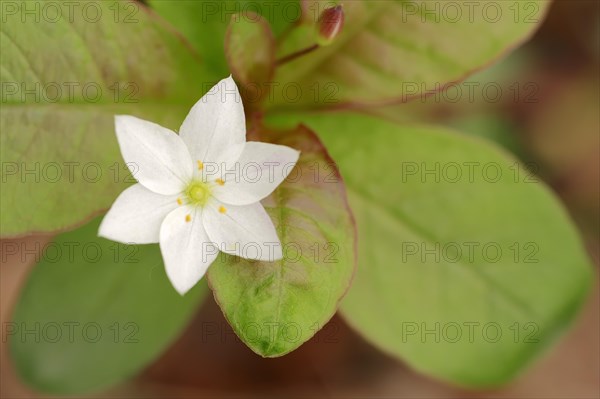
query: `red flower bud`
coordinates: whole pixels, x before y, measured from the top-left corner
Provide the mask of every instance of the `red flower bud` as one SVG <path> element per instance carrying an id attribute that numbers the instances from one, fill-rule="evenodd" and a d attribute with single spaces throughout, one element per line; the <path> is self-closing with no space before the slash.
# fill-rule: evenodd
<path id="1" fill-rule="evenodd" d="M 344 13 L 341 5 L 337 5 L 337 6 L 325 9 L 321 14 L 317 22 L 317 43 L 322 46 L 325 46 L 331 44 L 341 31 L 344 23 Z"/>

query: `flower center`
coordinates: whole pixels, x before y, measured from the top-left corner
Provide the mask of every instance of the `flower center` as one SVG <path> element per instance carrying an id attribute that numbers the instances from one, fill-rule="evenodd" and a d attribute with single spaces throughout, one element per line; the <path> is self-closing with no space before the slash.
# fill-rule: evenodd
<path id="1" fill-rule="evenodd" d="M 210 197 L 211 195 L 211 191 L 208 185 L 203 182 L 199 181 L 192 181 L 185 190 L 185 193 L 188 199 L 190 204 L 204 206 Z"/>

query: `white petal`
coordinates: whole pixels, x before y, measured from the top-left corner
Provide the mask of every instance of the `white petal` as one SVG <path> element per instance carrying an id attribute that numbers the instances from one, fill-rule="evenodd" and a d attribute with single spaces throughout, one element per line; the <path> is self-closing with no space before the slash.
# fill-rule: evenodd
<path id="1" fill-rule="evenodd" d="M 157 193 L 169 195 L 179 193 L 192 176 L 193 172 L 193 163 L 185 145 L 179 136 L 172 131 L 154 123 L 142 120 L 132 116 L 116 116 L 115 121 L 117 137 L 120 145 L 122 155 L 134 178 L 148 189 Z"/>
<path id="2" fill-rule="evenodd" d="M 213 192 L 214 196 L 224 203 L 235 205 L 245 205 L 258 202 L 273 192 L 291 172 L 299 157 L 299 152 L 287 146 L 255 142 L 247 142 L 243 152 L 232 168 L 222 174 L 222 178 L 226 183 L 222 186 L 216 186 Z"/>
<path id="3" fill-rule="evenodd" d="M 194 161 L 199 161 L 216 164 L 234 162 L 242 152 L 246 141 L 246 131 L 244 110 L 240 94 L 234 81 L 231 76 L 220 81 L 195 104 L 184 121 L 179 132 L 180 136 L 185 142 Z"/>
<path id="4" fill-rule="evenodd" d="M 220 204 L 215 200 L 205 207 L 202 214 L 204 225 L 210 239 L 221 251 L 249 259 L 272 261 L 282 259 L 282 249 L 281 244 L 272 221 L 260 203 L 242 206 L 232 206 Z"/>
<path id="5" fill-rule="evenodd" d="M 140 184 L 135 184 L 121 193 L 104 218 L 99 229 L 99 236 L 115 241 L 128 244 L 141 244 L 158 243 L 160 227 L 167 214 L 177 207 L 177 195 L 167 196 L 155 193 L 147 189 Z"/>
<path id="6" fill-rule="evenodd" d="M 160 230 L 160 246 L 167 274 L 174 288 L 182 295 L 192 288 L 203 276 L 210 265 L 217 258 L 218 250 L 210 241 L 203 226 L 200 207 L 182 206 L 173 211 L 165 218 Z M 185 219 L 189 216 L 189 221 Z"/>

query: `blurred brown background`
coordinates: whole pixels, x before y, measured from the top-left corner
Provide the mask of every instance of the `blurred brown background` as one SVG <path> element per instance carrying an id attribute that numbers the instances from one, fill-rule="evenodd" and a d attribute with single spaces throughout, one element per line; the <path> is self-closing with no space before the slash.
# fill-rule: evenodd
<path id="1" fill-rule="evenodd" d="M 266 397 L 397 398 L 600 398 L 600 301 L 597 273 L 594 291 L 571 330 L 518 380 L 502 389 L 484 392 L 470 392 L 440 383 L 415 373 L 404 364 L 379 352 L 347 327 L 337 315 L 324 330 L 297 351 L 278 359 L 262 359 L 245 347 L 234 335 L 213 300 L 207 300 L 181 338 L 158 360 L 133 381 L 94 397 L 121 398 L 195 397 L 208 398 Z M 468 80 L 499 81 L 504 88 L 516 83 L 528 90 L 517 97 L 491 103 L 484 100 L 453 103 L 433 100 L 423 104 L 405 104 L 403 110 L 417 110 L 422 117 L 491 138 L 513 151 L 533 168 L 561 197 L 577 223 L 595 266 L 599 264 L 600 212 L 600 1 L 554 1 L 546 21 L 532 40 L 493 68 Z M 0 267 L 1 323 L 10 321 L 10 312 L 31 265 L 20 264 L 16 256 Z M 44 397 L 30 391 L 20 383 L 11 366 L 5 345 L 2 341 L 0 356 L 0 381 L 2 398 Z M 401 115 L 400 108 L 379 111 L 384 115 Z M 47 237 L 29 237 L 27 243 L 46 242 Z"/>

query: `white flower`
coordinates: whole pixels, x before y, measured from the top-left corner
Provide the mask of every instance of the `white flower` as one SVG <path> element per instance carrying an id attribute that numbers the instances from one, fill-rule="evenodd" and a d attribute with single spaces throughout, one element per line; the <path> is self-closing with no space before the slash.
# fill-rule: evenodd
<path id="1" fill-rule="evenodd" d="M 237 87 L 231 76 L 220 82 L 195 104 L 181 126 L 179 134 L 153 123 L 130 116 L 115 116 L 116 133 L 122 154 L 138 183 L 121 193 L 103 220 L 98 235 L 118 242 L 140 244 L 159 243 L 168 277 L 175 288 L 182 295 L 197 283 L 217 256 L 219 250 L 245 258 L 270 261 L 281 259 L 282 249 L 272 221 L 259 201 L 269 195 L 285 178 L 298 160 L 299 152 L 286 146 L 255 142 L 246 142 L 245 115 Z"/>

